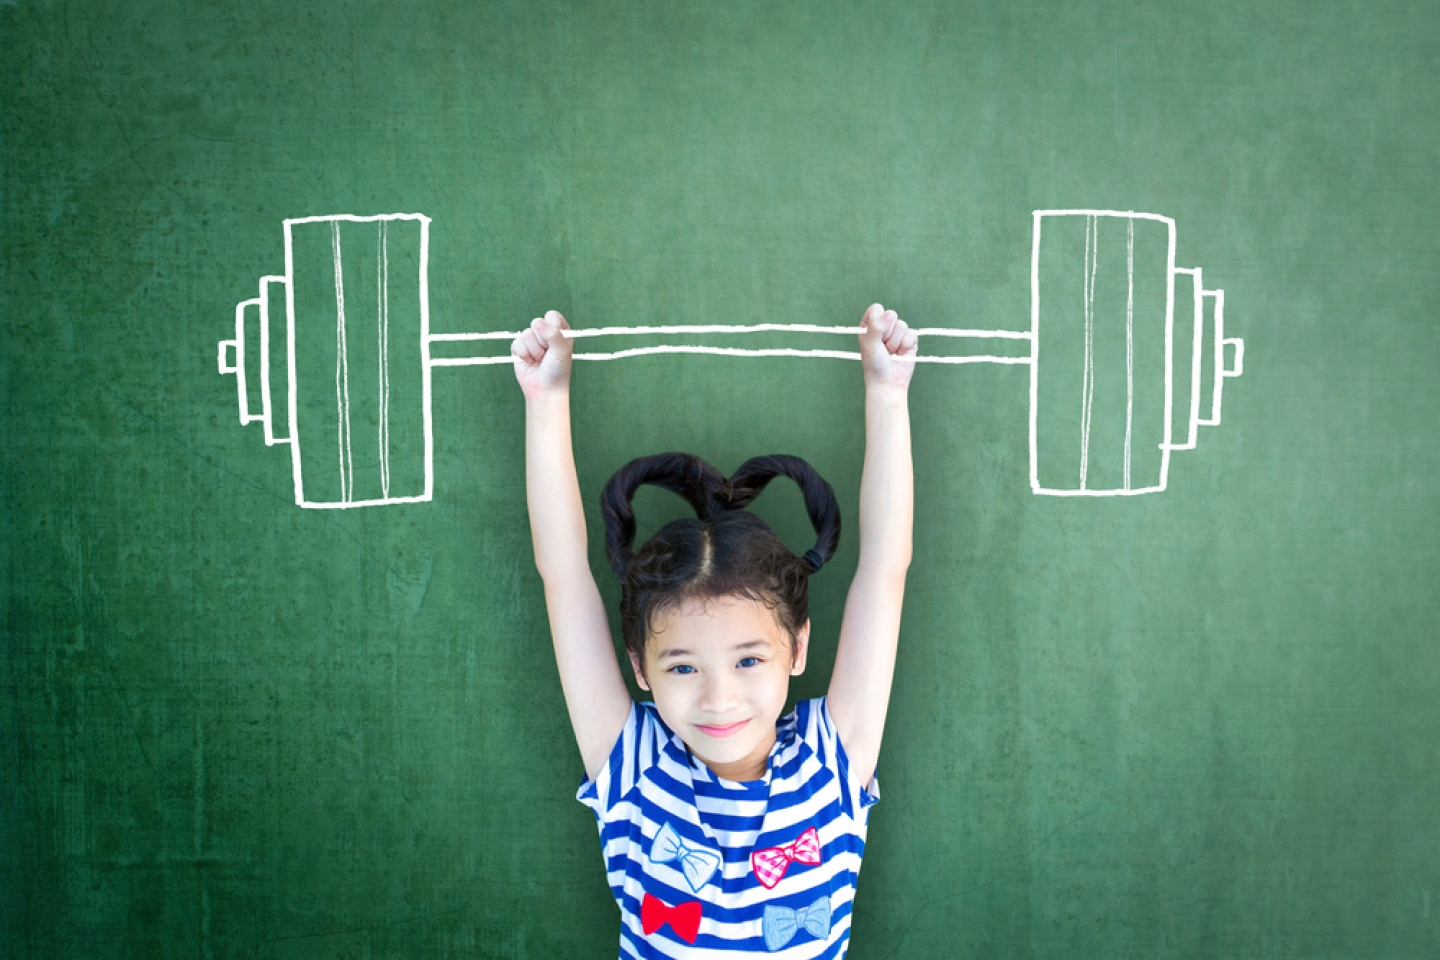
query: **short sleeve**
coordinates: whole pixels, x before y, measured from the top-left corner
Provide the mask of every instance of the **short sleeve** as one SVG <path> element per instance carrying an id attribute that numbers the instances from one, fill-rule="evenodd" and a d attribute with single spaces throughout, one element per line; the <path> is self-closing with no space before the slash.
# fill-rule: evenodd
<path id="1" fill-rule="evenodd" d="M 608 821 L 616 807 L 621 805 L 635 788 L 646 771 L 658 761 L 662 749 L 669 738 L 669 731 L 660 720 L 653 703 L 635 703 L 623 728 L 603 767 L 593 779 L 586 779 L 577 791 L 576 799 L 590 808 L 601 822 Z"/>
<path id="2" fill-rule="evenodd" d="M 826 764 L 837 768 L 845 804 L 854 820 L 864 823 L 868 818 L 868 808 L 880 800 L 878 775 L 873 775 L 867 784 L 860 784 L 852 768 L 829 710 L 827 698 L 822 697 L 808 703 L 809 709 L 801 727 L 803 736 L 812 742 L 812 747 Z"/>

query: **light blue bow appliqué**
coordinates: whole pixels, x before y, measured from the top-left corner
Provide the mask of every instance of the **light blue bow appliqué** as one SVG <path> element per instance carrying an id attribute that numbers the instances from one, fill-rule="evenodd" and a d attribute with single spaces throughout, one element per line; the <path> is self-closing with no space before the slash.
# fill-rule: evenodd
<path id="1" fill-rule="evenodd" d="M 701 847 L 687 847 L 681 840 L 673 825 L 667 821 L 654 839 L 649 856 L 651 862 L 658 864 L 679 860 L 684 874 L 692 889 L 698 892 L 708 881 L 721 864 L 722 858 L 717 852 Z"/>
<path id="2" fill-rule="evenodd" d="M 823 940 L 828 936 L 831 922 L 831 906 L 828 895 L 799 910 L 768 904 L 763 911 L 762 929 L 766 946 L 769 951 L 776 951 L 787 945 L 794 936 L 798 928 L 802 927 L 814 937 Z"/>

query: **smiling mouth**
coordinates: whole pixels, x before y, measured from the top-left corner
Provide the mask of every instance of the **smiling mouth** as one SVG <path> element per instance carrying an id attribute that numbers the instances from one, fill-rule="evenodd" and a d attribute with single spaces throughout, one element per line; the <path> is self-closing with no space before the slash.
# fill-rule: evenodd
<path id="1" fill-rule="evenodd" d="M 724 738 L 732 735 L 740 731 L 748 722 L 748 720 L 743 720 L 733 724 L 722 726 L 716 726 L 696 725 L 696 729 L 708 736 L 714 738 Z"/>

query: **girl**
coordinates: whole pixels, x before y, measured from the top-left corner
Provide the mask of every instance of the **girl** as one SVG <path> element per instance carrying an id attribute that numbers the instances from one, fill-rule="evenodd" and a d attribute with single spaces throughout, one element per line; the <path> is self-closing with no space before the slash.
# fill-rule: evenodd
<path id="1" fill-rule="evenodd" d="M 596 813 L 609 883 L 622 913 L 620 952 L 625 957 L 702 957 L 781 950 L 786 958 L 843 957 L 871 804 L 879 800 L 875 771 L 889 698 L 905 579 L 911 555 L 912 479 L 907 393 L 917 349 L 916 333 L 876 303 L 864 314 L 860 343 L 866 393 L 866 452 L 861 490 L 859 564 L 848 595 L 828 694 L 781 717 L 790 678 L 804 671 L 808 650 L 807 580 L 832 556 L 839 539 L 839 514 L 831 486 L 797 457 L 755 457 L 728 479 L 696 456 L 665 454 L 633 461 L 615 474 L 602 495 L 608 557 L 622 583 L 621 628 L 636 682 L 655 699 L 636 705 L 625 687 L 598 589 L 587 563 L 586 533 L 570 439 L 569 392 L 572 345 L 559 312 L 535 319 L 511 346 L 516 374 L 526 399 L 526 471 L 530 520 L 563 691 L 587 776 L 576 797 Z M 800 484 L 819 541 L 803 558 L 792 555 L 764 521 L 742 509 L 780 473 Z M 657 484 L 686 498 L 698 519 L 672 521 L 632 555 L 635 523 L 629 500 L 641 483 Z"/>

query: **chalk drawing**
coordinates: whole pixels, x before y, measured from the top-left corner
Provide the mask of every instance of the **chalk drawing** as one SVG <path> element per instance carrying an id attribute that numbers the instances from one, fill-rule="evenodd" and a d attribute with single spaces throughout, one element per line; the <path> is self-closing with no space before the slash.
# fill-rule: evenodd
<path id="1" fill-rule="evenodd" d="M 1171 451 L 1196 448 L 1199 426 L 1219 425 L 1224 380 L 1243 374 L 1244 340 L 1224 335 L 1224 291 L 1203 289 L 1201 269 L 1175 267 L 1175 221 L 1157 214 L 1095 209 L 1058 209 L 1033 211 L 1030 328 L 1026 329 L 917 328 L 921 343 L 943 339 L 963 343 L 959 355 L 918 355 L 915 362 L 939 365 L 989 364 L 1030 368 L 1030 485 L 1034 494 L 1058 496 L 1128 496 L 1165 490 Z M 508 346 L 521 331 L 430 333 L 428 295 L 429 218 L 420 214 L 338 215 L 285 219 L 285 274 L 260 278 L 260 296 L 236 304 L 234 339 L 218 343 L 218 370 L 236 376 L 240 423 L 262 422 L 266 445 L 290 445 L 296 504 L 302 507 L 332 509 L 431 501 L 433 494 L 432 370 L 437 367 L 512 366 Z M 612 361 L 651 355 L 692 354 L 744 358 L 787 357 L 859 361 L 860 352 L 825 347 L 826 339 L 860 334 L 860 326 L 758 323 L 741 325 L 673 324 L 601 327 L 566 331 L 575 340 L 636 337 L 675 341 L 602 351 L 576 350 L 576 361 Z M 283 288 L 288 433 L 277 433 L 271 386 L 271 303 Z M 1183 317 L 1183 440 L 1172 431 L 1176 385 L 1175 278 L 1189 282 L 1192 295 Z M 784 334 L 800 347 L 717 346 L 683 341 L 699 336 L 745 337 L 757 334 Z M 329 413 L 300 373 L 332 361 L 336 395 Z M 374 338 L 363 342 L 346 293 L 373 290 Z M 300 437 L 320 437 L 333 429 L 332 466 L 302 460 Z M 357 286 L 362 269 L 346 249 L 374 245 L 374 277 Z M 391 374 L 398 369 L 419 388 L 419 396 L 397 399 Z M 395 417 L 418 401 L 417 429 L 396 430 Z M 258 325 L 258 358 L 246 352 L 247 317 Z M 435 344 L 474 348 L 464 355 L 433 357 Z M 256 363 L 260 379 L 259 413 L 250 399 Z M 319 284 L 331 289 L 332 307 L 320 307 Z M 401 464 L 423 464 L 423 472 L 397 476 Z M 296 282 L 304 289 L 304 315 L 297 317 Z M 1005 342 L 1025 342 L 1028 354 L 1002 348 Z M 1041 371 L 1042 327 L 1046 352 L 1052 371 Z M 304 247 L 303 273 L 297 277 L 296 246 Z M 333 322 L 333 342 L 317 331 Z M 1044 225 L 1056 240 L 1041 244 Z M 356 362 L 374 370 L 361 378 Z M 397 350 L 409 357 L 396 368 Z"/>
<path id="2" fill-rule="evenodd" d="M 780 332 L 794 334 L 839 334 L 855 339 L 864 327 L 763 323 L 748 325 L 667 325 L 595 328 L 563 331 L 566 338 L 577 339 L 607 336 L 689 336 L 707 334 L 740 334 Z M 783 356 L 860 360 L 860 352 L 818 349 L 805 350 L 786 348 L 745 348 L 681 345 L 658 345 L 604 353 L 577 353 L 572 355 L 575 360 L 612 360 L 644 355 L 681 353 L 749 357 Z M 921 337 L 944 337 L 979 340 L 1029 340 L 1029 331 L 975 330 L 944 328 L 922 328 L 914 331 Z M 943 364 L 993 363 L 1000 364 L 1028 364 L 1031 358 L 981 354 L 939 357 L 917 356 L 915 362 Z M 430 342 L 453 342 L 498 340 L 510 343 L 522 331 L 497 331 L 484 333 L 431 334 Z M 438 366 L 459 366 L 511 364 L 514 359 L 507 353 L 503 355 L 433 359 L 432 364 Z"/>
<path id="3" fill-rule="evenodd" d="M 266 445 L 290 445 L 295 502 L 304 508 L 341 508 L 431 501 L 433 494 L 433 439 L 428 347 L 428 217 L 418 214 L 359 216 L 345 214 L 284 220 L 285 274 L 261 277 L 259 297 L 236 304 L 235 339 L 219 342 L 218 370 L 236 375 L 241 423 L 262 422 Z M 312 226 L 326 231 L 330 276 L 317 278 L 332 285 L 335 389 L 333 455 L 337 484 L 332 495 L 307 493 L 301 443 L 301 397 L 298 371 L 295 244 L 296 234 Z M 420 419 L 422 424 L 414 459 L 423 462 L 423 481 L 406 493 L 391 492 L 393 461 L 390 400 L 391 312 L 390 233 L 396 222 L 418 227 L 417 298 L 406 318 L 415 320 L 415 329 L 402 332 L 417 341 L 422 361 L 417 366 L 422 385 Z M 342 228 L 348 225 L 372 225 L 376 232 L 376 390 L 378 397 L 376 440 L 379 464 L 379 496 L 357 497 L 350 353 L 353 337 L 347 305 Z M 284 292 L 285 419 L 277 421 L 271 372 L 272 333 L 279 332 L 272 307 L 278 291 Z M 260 384 L 260 413 L 252 412 L 247 378 L 258 364 Z M 252 357 L 245 351 L 247 316 L 258 327 L 259 357 Z"/>
<path id="4" fill-rule="evenodd" d="M 1056 496 L 1128 496 L 1166 490 L 1171 451 L 1196 448 L 1199 426 L 1219 425 L 1224 380 L 1243 374 L 1244 340 L 1225 336 L 1224 291 L 1203 289 L 1201 269 L 1175 266 L 1175 220 L 1155 214 L 1099 209 L 1035 210 L 1032 238 L 1030 476 L 1033 493 Z M 1116 423 L 1109 478 L 1096 479 L 1096 390 L 1108 387 Z M 1074 408 L 1043 394 L 1065 389 L 1067 362 L 1040 364 L 1041 349 L 1049 356 L 1068 347 L 1078 363 Z M 1182 319 L 1190 335 L 1185 355 L 1176 362 L 1176 277 L 1186 278 L 1193 288 L 1192 304 Z M 1123 369 L 1124 390 L 1097 370 L 1101 321 L 1113 321 L 1114 369 Z M 1177 442 L 1173 430 L 1177 384 L 1182 385 L 1185 403 L 1184 440 Z M 1097 310 L 1097 283 L 1110 273 L 1108 310 Z M 1073 246 L 1080 256 L 1078 284 L 1065 268 L 1066 250 Z M 1041 238 L 1056 233 L 1069 234 L 1065 243 L 1047 245 Z M 1151 269 L 1137 270 L 1136 257 L 1143 252 Z M 1201 380 L 1205 363 L 1214 367 L 1209 384 Z M 1201 416 L 1205 391 L 1209 392 L 1208 412 Z M 1073 425 L 1073 450 L 1066 434 Z M 1137 415 L 1140 404 L 1152 415 Z"/>

